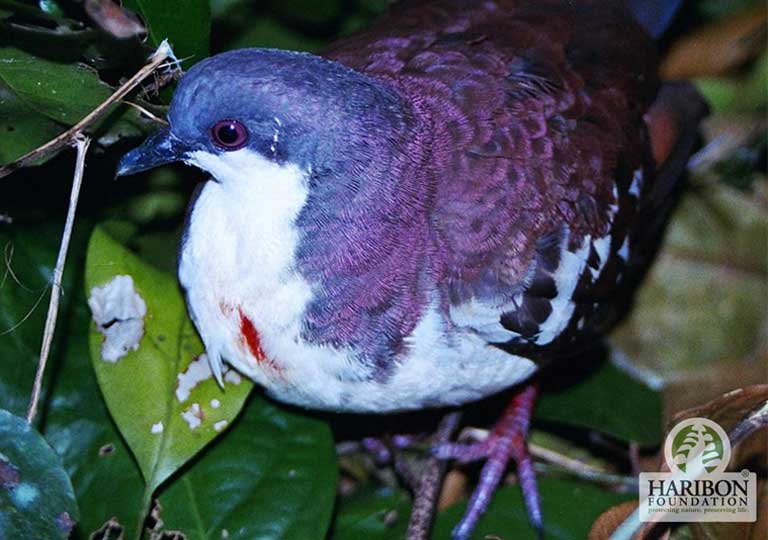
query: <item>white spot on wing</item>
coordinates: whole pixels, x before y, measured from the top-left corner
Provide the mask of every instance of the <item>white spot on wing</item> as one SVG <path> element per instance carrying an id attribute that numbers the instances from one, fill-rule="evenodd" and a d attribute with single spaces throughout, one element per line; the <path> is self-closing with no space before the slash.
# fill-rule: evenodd
<path id="1" fill-rule="evenodd" d="M 619 257 L 621 257 L 625 262 L 628 261 L 629 255 L 629 240 L 628 235 L 625 239 L 617 253 Z"/>
<path id="2" fill-rule="evenodd" d="M 587 234 L 580 248 L 575 252 L 571 252 L 566 249 L 561 250 L 560 264 L 553 275 L 557 290 L 557 296 L 551 301 L 552 311 L 550 315 L 541 325 L 539 329 L 539 334 L 534 343 L 543 345 L 551 342 L 562 332 L 570 320 L 575 308 L 573 301 L 573 293 L 585 267 L 589 252 L 591 237 Z"/>
<path id="3" fill-rule="evenodd" d="M 633 172 L 633 176 L 631 184 L 629 190 L 629 194 L 639 199 L 642 184 L 643 176 L 642 168 L 638 168 Z"/>
<path id="4" fill-rule="evenodd" d="M 590 268 L 593 280 L 597 279 L 602 271 L 608 259 L 611 240 L 611 235 L 609 234 L 594 241 L 592 246 L 594 247 L 599 259 L 599 264 L 598 268 Z"/>
<path id="5" fill-rule="evenodd" d="M 92 288 L 88 300 L 88 304 L 91 310 L 93 319 L 97 326 L 97 330 L 105 337 L 101 347 L 101 359 L 107 362 L 116 363 L 130 351 L 137 350 L 144 333 L 144 318 L 147 312 L 146 304 L 141 296 L 136 292 L 132 277 L 128 275 L 119 275 L 103 286 Z"/>

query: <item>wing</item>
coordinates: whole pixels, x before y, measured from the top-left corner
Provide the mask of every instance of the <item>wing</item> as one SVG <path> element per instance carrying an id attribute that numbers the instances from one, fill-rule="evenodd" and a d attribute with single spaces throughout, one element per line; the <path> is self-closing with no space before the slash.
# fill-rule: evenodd
<path id="1" fill-rule="evenodd" d="M 447 0 L 405 3 L 369 31 L 333 46 L 326 55 L 394 86 L 413 103 L 417 120 L 433 137 L 429 168 L 436 187 L 431 217 L 434 233 L 434 249 L 444 264 L 437 270 L 446 308 L 454 324 L 482 334 L 489 342 L 513 345 L 532 354 L 571 344 L 580 336 L 604 331 L 616 317 L 610 300 L 626 281 L 632 229 L 642 227 L 635 218 L 645 196 L 653 191 L 654 167 L 643 117 L 658 92 L 654 44 L 617 2 L 514 1 L 472 2 Z"/>

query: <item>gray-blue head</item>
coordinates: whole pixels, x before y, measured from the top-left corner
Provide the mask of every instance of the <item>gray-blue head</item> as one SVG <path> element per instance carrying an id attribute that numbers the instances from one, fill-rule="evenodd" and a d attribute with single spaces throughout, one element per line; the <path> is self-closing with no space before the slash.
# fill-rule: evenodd
<path id="1" fill-rule="evenodd" d="M 377 141 L 403 129 L 405 121 L 403 104 L 396 94 L 372 79 L 337 63 L 310 54 L 268 49 L 243 49 L 220 54 L 198 63 L 182 78 L 173 98 L 168 116 L 169 127 L 158 130 L 139 147 L 123 157 L 118 170 L 119 175 L 132 174 L 174 161 L 183 161 L 208 170 L 220 181 L 215 160 L 243 150 L 275 163 L 289 163 L 304 169 L 335 169 L 352 165 L 339 163 L 342 157 L 363 161 L 370 159 Z"/>

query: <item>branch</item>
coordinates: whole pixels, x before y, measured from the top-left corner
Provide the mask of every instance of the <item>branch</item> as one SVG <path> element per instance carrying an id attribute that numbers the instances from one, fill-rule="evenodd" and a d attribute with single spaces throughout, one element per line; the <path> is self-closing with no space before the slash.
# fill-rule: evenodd
<path id="1" fill-rule="evenodd" d="M 414 502 L 406 535 L 406 540 L 427 540 L 428 538 L 440 489 L 441 478 L 445 468 L 445 461 L 434 457 L 429 457 L 414 495 Z M 457 427 L 461 416 L 461 412 L 452 412 L 445 415 L 441 421 L 435 436 L 434 446 L 448 442 L 451 436 Z"/>
<path id="2" fill-rule="evenodd" d="M 119 101 L 131 91 L 144 79 L 170 58 L 174 64 L 178 63 L 168 42 L 164 40 L 150 58 L 150 62 L 143 67 L 122 85 L 108 98 L 76 124 L 50 141 L 24 155 L 15 161 L 0 168 L 0 178 L 8 175 L 20 168 L 28 165 L 67 146 L 72 145 L 85 129 L 105 115 L 113 104 Z"/>
<path id="3" fill-rule="evenodd" d="M 62 277 L 69 245 L 84 171 L 85 157 L 90 141 L 87 137 L 79 135 L 76 140 L 77 155 L 69 206 L 53 276 L 51 295 L 44 332 L 40 355 L 27 414 L 27 420 L 31 425 L 36 415 L 45 369 L 55 329 L 57 319 Z"/>

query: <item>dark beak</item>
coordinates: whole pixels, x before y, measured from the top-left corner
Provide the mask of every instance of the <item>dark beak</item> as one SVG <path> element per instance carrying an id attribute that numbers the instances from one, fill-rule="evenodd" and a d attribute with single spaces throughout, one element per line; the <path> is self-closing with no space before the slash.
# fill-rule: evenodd
<path id="1" fill-rule="evenodd" d="M 183 143 L 171 134 L 168 128 L 163 127 L 151 135 L 138 147 L 128 153 L 121 159 L 117 172 L 117 176 L 122 176 L 134 174 L 168 163 L 183 160 L 187 149 Z"/>

